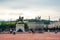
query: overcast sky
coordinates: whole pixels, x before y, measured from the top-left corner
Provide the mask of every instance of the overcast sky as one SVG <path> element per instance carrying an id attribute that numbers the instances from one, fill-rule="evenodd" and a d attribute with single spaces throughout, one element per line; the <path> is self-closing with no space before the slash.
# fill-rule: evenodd
<path id="1" fill-rule="evenodd" d="M 26 18 L 33 18 L 37 16 L 41 16 L 43 20 L 44 19 L 48 19 L 48 16 L 51 16 L 51 20 L 58 20 L 59 17 L 60 19 L 60 0 L 0 0 L 0 19 L 7 20 L 12 19 L 13 20 L 18 19 L 18 18 L 20 15 L 25 17 Z"/>

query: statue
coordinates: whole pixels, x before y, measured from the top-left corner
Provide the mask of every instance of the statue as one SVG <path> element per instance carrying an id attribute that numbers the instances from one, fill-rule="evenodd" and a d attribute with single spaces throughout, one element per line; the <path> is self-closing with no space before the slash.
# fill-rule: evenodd
<path id="1" fill-rule="evenodd" d="M 23 19 L 24 17 L 19 16 L 19 19 L 16 21 L 20 21 L 23 22 Z"/>

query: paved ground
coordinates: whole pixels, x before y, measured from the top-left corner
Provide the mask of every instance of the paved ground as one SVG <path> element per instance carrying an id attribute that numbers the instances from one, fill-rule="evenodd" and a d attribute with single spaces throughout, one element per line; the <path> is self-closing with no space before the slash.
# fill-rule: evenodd
<path id="1" fill-rule="evenodd" d="M 60 40 L 60 33 L 54 34 L 56 33 L 45 33 L 41 34 L 40 32 L 40 34 L 36 33 L 37 34 L 30 34 L 32 33 L 28 34 L 30 33 L 24 33 L 26 34 L 22 33 L 20 34 L 15 34 L 17 35 L 9 34 L 0 34 L 0 40 Z"/>

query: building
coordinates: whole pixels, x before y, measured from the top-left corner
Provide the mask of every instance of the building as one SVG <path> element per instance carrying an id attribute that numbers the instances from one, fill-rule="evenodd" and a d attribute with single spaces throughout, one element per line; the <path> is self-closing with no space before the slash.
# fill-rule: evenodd
<path id="1" fill-rule="evenodd" d="M 25 28 L 23 23 L 22 25 L 21 22 L 26 23 L 27 23 L 28 29 L 37 29 L 46 27 L 46 26 L 41 20 L 40 22 L 40 18 L 38 19 L 30 19 L 26 21 L 27 20 L 23 21 L 20 20 L 21 18 L 20 16 L 18 20 L 20 21 L 17 22 L 16 26 L 16 30 L 17 32 L 20 28 L 23 32 L 25 32 Z M 19 23 L 20 23 L 20 24 L 19 25 Z"/>
<path id="2" fill-rule="evenodd" d="M 29 22 L 28 25 L 29 29 L 33 29 L 44 28 L 44 23 L 38 22 Z"/>
<path id="3" fill-rule="evenodd" d="M 47 26 L 50 28 L 55 27 L 60 27 L 60 21 L 55 21 L 51 23 Z"/>
<path id="4" fill-rule="evenodd" d="M 18 31 L 22 32 L 25 32 L 24 24 L 16 24 L 16 32 L 20 32 Z"/>
<path id="5" fill-rule="evenodd" d="M 49 27 L 47 28 L 59 27 L 60 27 L 60 18 L 59 21 L 55 21 L 45 20 L 41 20 L 38 16 L 38 19 L 31 19 L 20 21 L 17 22 L 16 27 L 16 31 L 20 29 L 24 32 L 26 32 L 25 29 L 24 24 L 17 24 L 23 22 L 23 23 L 27 23 L 28 29 L 37 29 L 41 28 L 41 29 L 45 28 Z M 20 18 L 19 17 L 19 19 L 20 19 Z M 47 25 L 48 25 L 48 26 L 47 27 Z"/>

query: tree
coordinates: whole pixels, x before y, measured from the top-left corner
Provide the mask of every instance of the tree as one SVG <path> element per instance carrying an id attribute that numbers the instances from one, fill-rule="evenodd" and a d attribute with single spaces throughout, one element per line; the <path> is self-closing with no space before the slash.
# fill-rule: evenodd
<path id="1" fill-rule="evenodd" d="M 26 31 L 28 31 L 28 27 L 27 23 L 24 23 L 25 32 Z"/>

